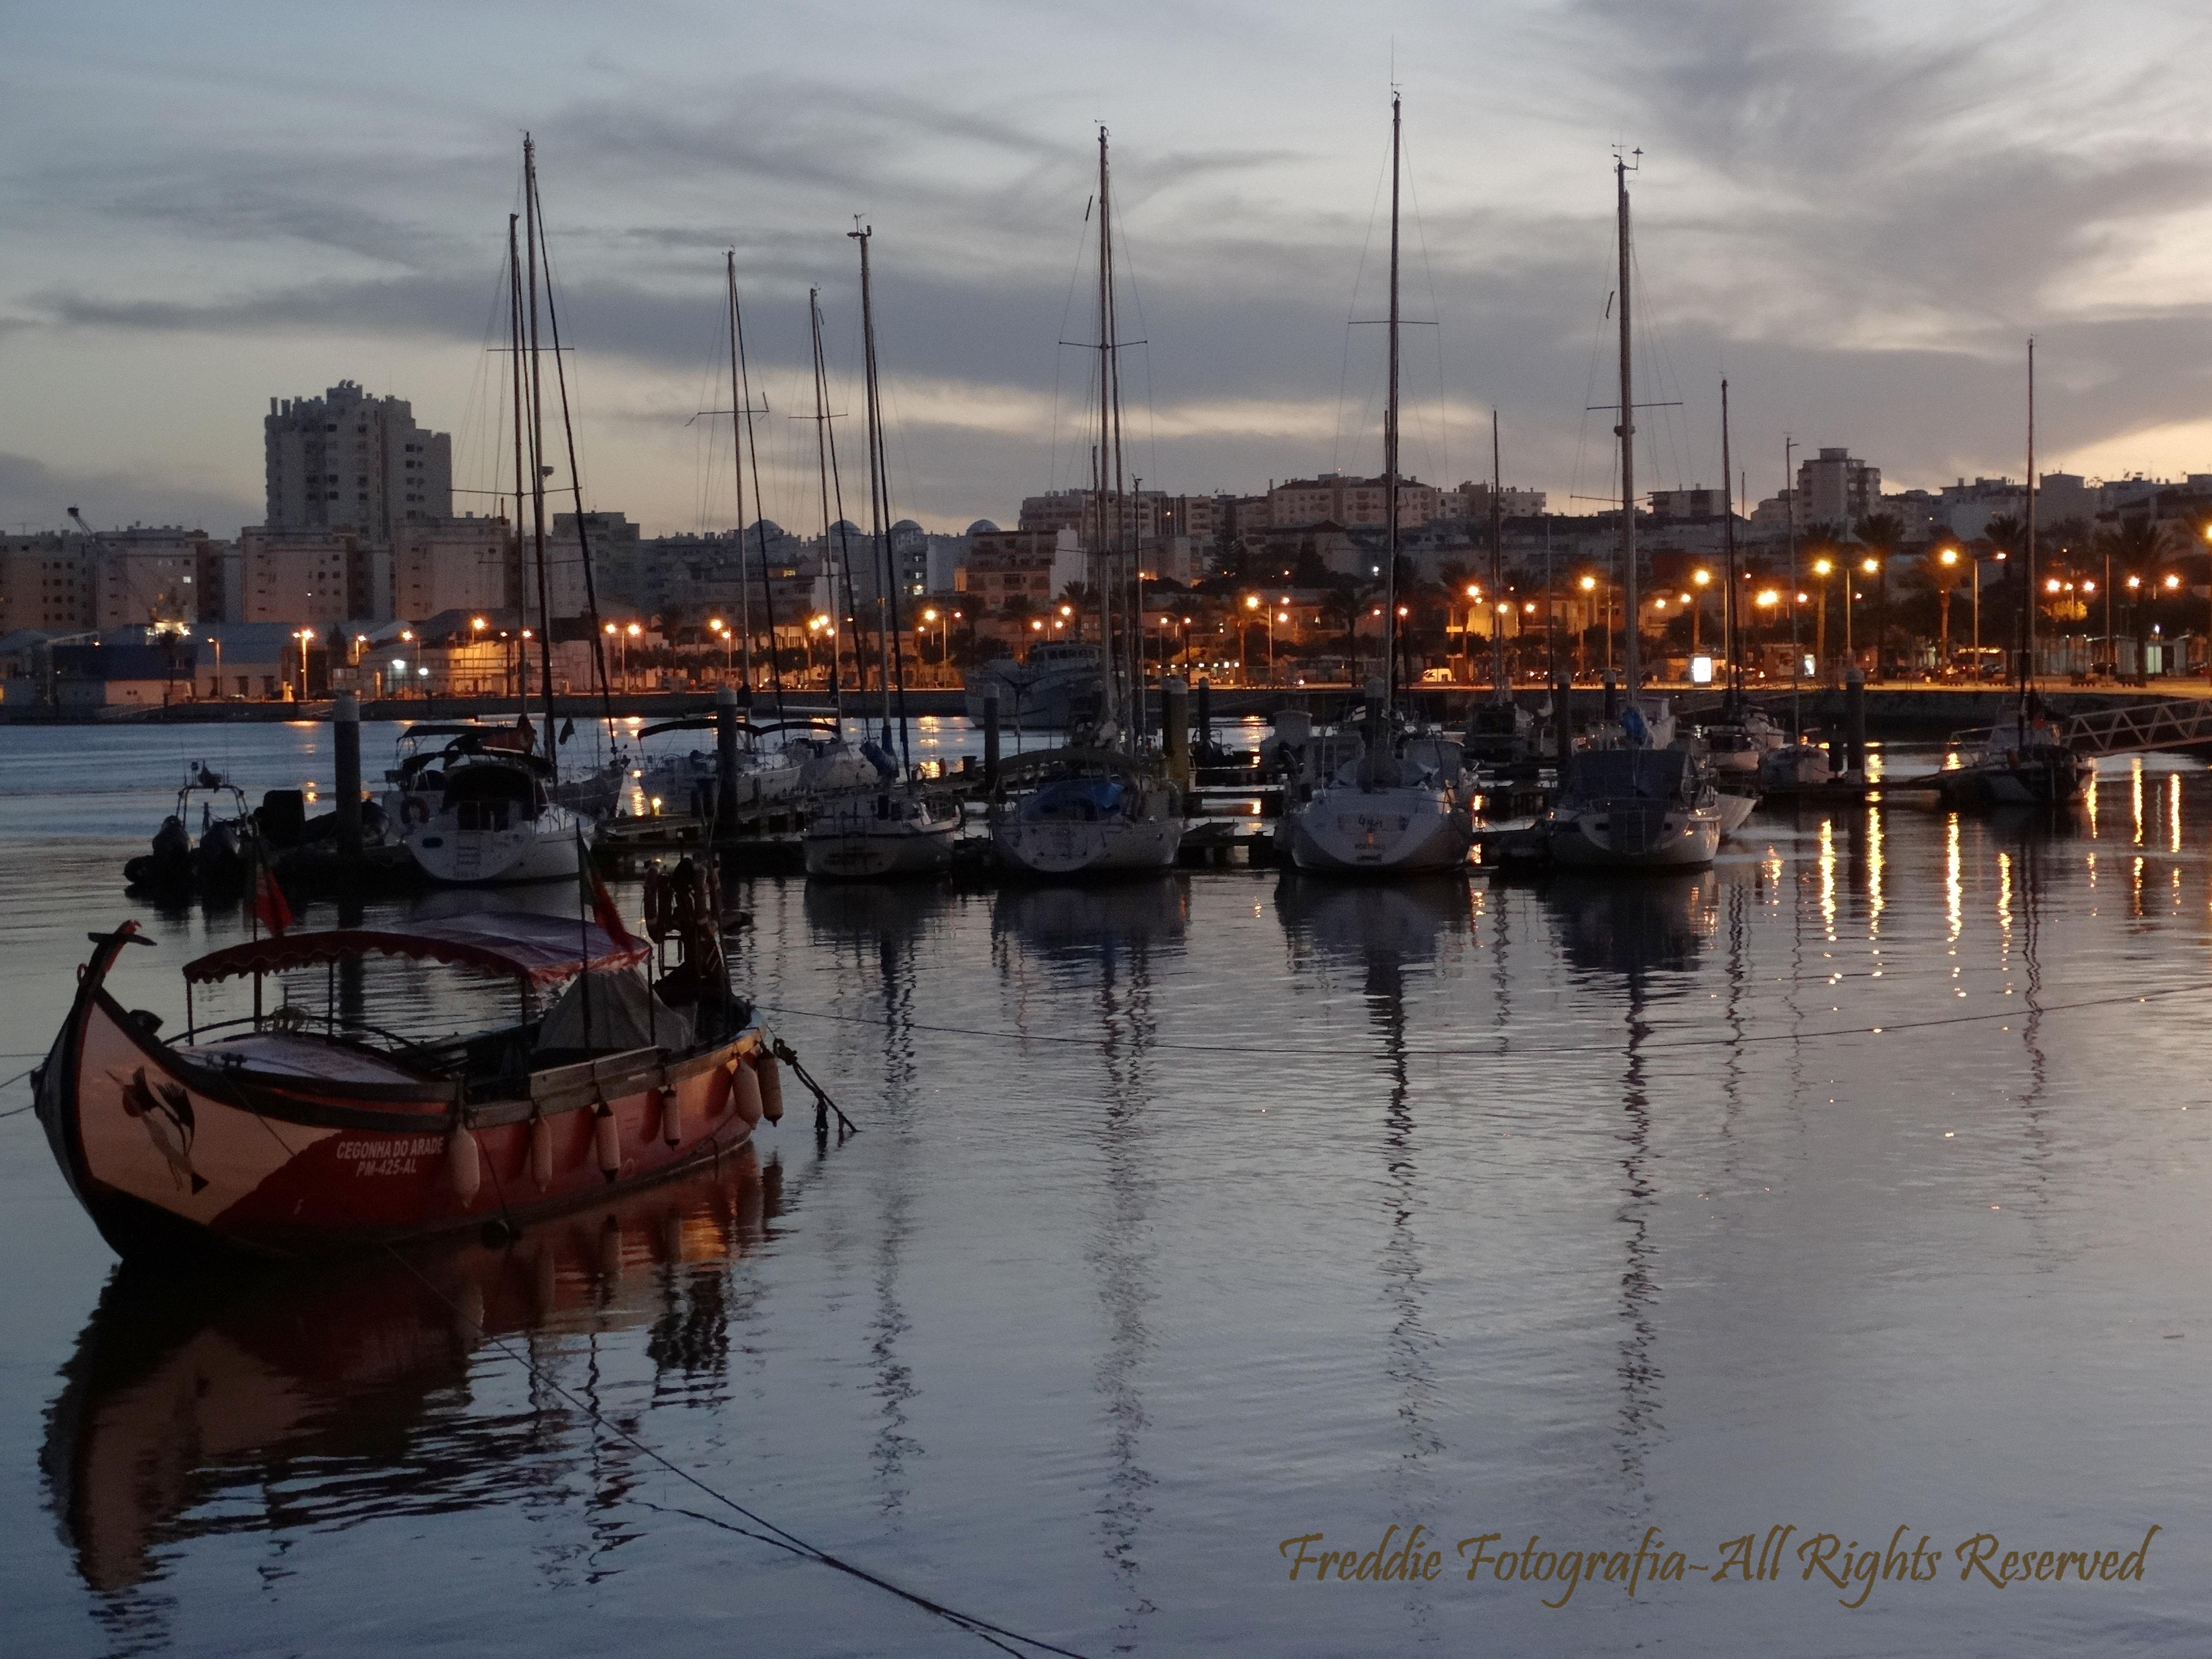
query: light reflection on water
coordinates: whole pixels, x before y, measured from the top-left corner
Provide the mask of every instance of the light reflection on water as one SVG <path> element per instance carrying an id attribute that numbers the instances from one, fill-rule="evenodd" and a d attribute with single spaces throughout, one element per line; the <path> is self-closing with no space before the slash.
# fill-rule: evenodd
<path id="1" fill-rule="evenodd" d="M 706 1504 L 549 1388 L 550 1378 L 710 1484 L 872 1569 L 1079 1651 L 1334 1653 L 1434 1644 L 1608 1653 L 1662 1642 L 1711 1653 L 2203 1651 L 2208 1498 L 2193 1465 L 2208 1314 L 2197 994 L 2207 977 L 2206 776 L 2161 758 L 2107 763 L 2102 815 L 1960 817 L 1912 805 L 1765 816 L 1712 871 L 1643 882 L 1353 888 L 1231 870 L 1091 891 L 744 885 L 738 972 L 864 1133 L 818 1149 L 798 1114 L 720 1175 L 424 1263 L 435 1292 L 391 1267 L 196 1289 L 110 1270 L 26 1117 L 0 1122 L 0 1231 L 9 1245 L 0 1499 L 14 1525 L 0 1583 L 24 1650 L 543 1651 L 648 1639 L 660 1651 L 975 1651 L 972 1638 L 684 1511 Z M 1561 1613 L 1514 1585 L 1287 1586 L 1276 1542 L 1312 1530 L 1348 1543 L 1420 1520 L 1446 1541 L 1486 1531 L 1627 1548 L 1651 1524 L 1692 1551 L 1773 1522 L 1883 1539 L 1900 1522 L 1948 1544 L 1983 1528 L 2045 1547 L 2128 1547 L 2163 1525 L 2142 1586 L 1885 1586 L 1855 1615 L 1818 1585 L 1590 1587 Z M 143 732 L 20 732 L 0 765 L 0 886 L 15 923 L 0 1048 L 36 1050 L 58 1021 L 86 927 L 136 912 L 163 943 L 118 970 L 125 1001 L 181 1017 L 175 965 L 238 935 L 239 915 L 126 905 L 115 872 L 146 831 L 74 839 L 58 757 L 89 750 L 116 799 L 163 805 Z M 380 963 L 372 994 L 441 1030 L 488 1012 L 416 966 Z M 303 776 L 297 732 L 263 733 L 272 777 Z M 2096 884 L 2112 840 L 2133 867 L 2127 905 Z"/>

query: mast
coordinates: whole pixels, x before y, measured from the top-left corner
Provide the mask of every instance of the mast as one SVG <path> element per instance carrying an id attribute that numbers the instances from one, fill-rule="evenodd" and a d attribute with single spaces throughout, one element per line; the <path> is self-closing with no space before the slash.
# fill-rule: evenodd
<path id="1" fill-rule="evenodd" d="M 1498 410 L 1493 409 L 1493 474 L 1491 503 L 1492 578 L 1491 615 L 1493 665 L 1493 689 L 1495 700 L 1501 703 L 1510 701 L 1510 684 L 1503 642 L 1501 596 L 1504 591 L 1502 550 L 1502 471 Z"/>
<path id="2" fill-rule="evenodd" d="M 1384 710 L 1394 708 L 1397 688 L 1399 636 L 1395 586 L 1399 540 L 1398 471 L 1399 468 L 1400 336 L 1400 219 L 1401 99 L 1395 90 L 1392 101 L 1391 194 L 1389 277 L 1388 350 L 1388 380 L 1384 428 L 1386 550 L 1384 623 Z M 1378 747 L 1376 733 L 1370 733 L 1370 753 Z"/>
<path id="3" fill-rule="evenodd" d="M 1793 742 L 1802 743 L 1801 688 L 1802 656 L 1798 650 L 1794 598 L 1798 580 L 1795 512 L 1796 496 L 1791 468 L 1794 457 L 1794 440 L 1785 434 L 1784 495 L 1786 510 L 1787 543 L 1792 593 L 1792 696 L 1791 714 Z M 1825 629 L 1826 586 L 1824 581 L 1821 619 L 1816 635 Z M 1818 665 L 1825 672 L 1826 661 Z"/>
<path id="4" fill-rule="evenodd" d="M 742 429 L 738 424 L 746 404 L 742 392 L 737 323 L 737 301 L 733 249 L 726 252 L 726 301 L 730 327 L 730 381 L 732 403 L 732 459 L 736 500 L 735 508 L 739 570 L 740 630 L 743 641 L 744 700 L 749 706 L 753 684 L 753 637 L 750 625 L 750 586 L 744 573 L 744 543 L 745 488 Z"/>
<path id="5" fill-rule="evenodd" d="M 1741 664 L 1736 648 L 1735 617 L 1736 574 L 1735 562 L 1735 511 L 1729 483 L 1732 469 L 1728 381 L 1724 377 L 1721 384 L 1721 400 L 1724 515 L 1724 550 L 1726 588 L 1723 594 L 1723 638 L 1729 659 L 1729 690 L 1727 701 L 1730 712 L 1740 717 L 1742 692 Z M 1795 576 L 1791 580 L 1791 617 L 1795 627 Z"/>
<path id="6" fill-rule="evenodd" d="M 1118 554 L 1121 526 L 1118 486 L 1113 498 L 1111 526 L 1106 482 L 1110 466 L 1118 474 L 1118 459 L 1114 454 L 1116 356 L 1112 303 L 1110 204 L 1108 129 L 1102 124 L 1099 129 L 1097 302 L 1099 368 L 1099 443 L 1094 450 L 1094 488 L 1099 525 L 1096 577 L 1099 584 L 1102 617 L 1101 664 L 1107 697 L 1107 718 L 1117 732 L 1117 743 L 1128 726 L 1122 704 L 1121 658 L 1115 624 L 1118 595 Z"/>
<path id="7" fill-rule="evenodd" d="M 529 361 L 528 392 L 534 550 L 545 721 L 544 750 L 553 783 L 557 787 L 559 760 L 555 723 L 553 659 L 546 565 L 542 386 L 538 308 L 538 252 L 534 142 L 526 133 L 524 140 L 526 254 L 527 271 L 526 329 Z"/>
<path id="8" fill-rule="evenodd" d="M 848 235 L 860 243 L 866 414 L 872 526 L 877 555 L 879 668 L 884 675 L 882 741 L 889 747 L 893 689 L 896 685 L 900 755 L 902 774 L 911 775 L 900 627 L 900 611 L 895 556 L 889 540 L 890 507 L 887 463 L 882 427 L 878 369 L 872 320 L 872 279 L 869 253 L 872 227 L 860 227 L 856 216 L 856 229 Z"/>
<path id="9" fill-rule="evenodd" d="M 1622 520 L 1620 551 L 1626 624 L 1625 658 L 1626 688 L 1632 700 L 1640 689 L 1640 621 L 1634 515 L 1633 441 L 1634 437 L 1632 354 L 1631 293 L 1632 247 L 1629 198 L 1625 180 L 1629 164 L 1626 155 L 1616 155 L 1620 319 L 1620 422 L 1615 430 L 1620 441 Z"/>
<path id="10" fill-rule="evenodd" d="M 830 594 L 833 614 L 830 641 L 830 685 L 842 738 L 844 716 L 839 656 L 842 623 L 835 613 L 842 612 L 849 622 L 853 609 L 844 533 L 837 526 L 842 523 L 842 482 L 836 487 L 836 518 L 832 520 L 832 480 L 836 469 L 834 434 L 827 408 L 827 384 L 817 289 L 811 288 L 809 295 L 817 453 L 817 467 L 823 526 L 823 556 L 829 566 Z M 854 641 L 856 672 L 862 660 L 857 637 Z M 840 545 L 833 560 L 830 550 L 833 534 Z M 840 577 L 843 577 L 843 599 L 840 599 Z"/>
<path id="11" fill-rule="evenodd" d="M 514 486 L 513 532 L 513 561 L 507 585 L 516 615 L 519 714 L 526 720 L 529 702 L 527 687 L 528 649 L 520 639 L 522 618 L 527 614 L 528 584 L 523 554 L 522 508 L 524 497 L 526 434 L 525 412 L 524 348 L 521 270 L 518 227 L 520 215 L 509 214 L 509 304 L 511 380 L 514 442 Z"/>
<path id="12" fill-rule="evenodd" d="M 566 386 L 565 368 L 542 210 L 537 204 L 538 193 L 533 151 L 530 158 L 528 188 L 536 218 L 537 254 L 544 255 L 546 270 L 546 313 L 554 352 L 566 453 L 571 483 L 580 566 L 584 580 L 587 618 L 609 749 L 617 747 L 617 735 L 596 597 L 595 578 L 589 544 L 570 403 Z"/>
<path id="13" fill-rule="evenodd" d="M 779 720 L 784 716 L 784 690 L 781 680 L 773 594 L 769 571 L 764 501 L 759 480 L 757 433 L 754 424 L 756 410 L 750 404 L 749 371 L 742 330 L 742 312 L 734 281 L 734 251 L 731 254 L 730 302 L 732 340 L 738 371 L 738 398 L 733 404 L 742 420 L 753 489 L 762 592 L 767 630 L 772 690 L 775 697 Z M 740 511 L 739 538 L 740 586 L 743 589 L 743 523 Z"/>
<path id="14" fill-rule="evenodd" d="M 2025 714 L 2034 678 L 2033 656 L 2035 641 L 2036 514 L 2034 374 L 2034 338 L 2030 336 L 2027 342 L 2027 416 L 2025 584 L 2021 629 L 2023 643 L 2020 673 L 2022 710 Z"/>

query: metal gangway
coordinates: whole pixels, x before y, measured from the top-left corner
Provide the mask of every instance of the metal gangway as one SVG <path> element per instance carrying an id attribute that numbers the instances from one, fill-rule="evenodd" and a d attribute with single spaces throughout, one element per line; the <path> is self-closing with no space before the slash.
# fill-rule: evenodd
<path id="1" fill-rule="evenodd" d="M 2057 740 L 2080 754 L 2094 757 L 2212 744 L 2212 699 L 2169 699 L 2078 714 L 2050 721 Z M 1985 745 L 1995 728 L 1983 727 L 1953 732 L 1948 743 L 1952 749 L 1972 750 Z"/>

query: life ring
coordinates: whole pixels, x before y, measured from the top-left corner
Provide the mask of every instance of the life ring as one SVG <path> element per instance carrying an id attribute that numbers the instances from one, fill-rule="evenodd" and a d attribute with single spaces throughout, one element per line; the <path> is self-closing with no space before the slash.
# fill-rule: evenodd
<path id="1" fill-rule="evenodd" d="M 410 828 L 427 823 L 431 813 L 428 801 L 422 796 L 410 793 L 402 795 L 401 815 L 403 824 Z"/>

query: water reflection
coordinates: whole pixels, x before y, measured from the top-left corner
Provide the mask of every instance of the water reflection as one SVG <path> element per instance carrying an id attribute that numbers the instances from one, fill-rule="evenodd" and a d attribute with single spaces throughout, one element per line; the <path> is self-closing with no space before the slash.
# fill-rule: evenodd
<path id="1" fill-rule="evenodd" d="M 1563 955 L 1573 967 L 1624 975 L 1638 986 L 1648 973 L 1687 971 L 1718 929 L 1719 876 L 1711 867 L 1700 871 L 1662 873 L 1626 879 L 1561 875 L 1541 889 L 1543 904 L 1557 924 Z"/>
<path id="2" fill-rule="evenodd" d="M 1431 962 L 1441 954 L 1446 939 L 1467 933 L 1474 905 L 1468 881 L 1455 878 L 1375 884 L 1326 880 L 1286 872 L 1276 886 L 1275 900 L 1294 963 L 1310 954 L 1364 969 L 1380 961 L 1399 965 Z"/>
<path id="3" fill-rule="evenodd" d="M 65 1366 L 41 1455 L 48 1499 L 65 1545 L 116 1632 L 138 1633 L 161 1610 L 146 1588 L 165 1577 L 164 1552 L 196 1538 L 338 1526 L 399 1514 L 447 1513 L 514 1503 L 519 1485 L 542 1494 L 580 1474 L 599 1511 L 629 1473 L 556 1393 L 532 1384 L 528 1411 L 486 1411 L 478 1364 L 504 1365 L 485 1338 L 520 1339 L 535 1364 L 586 1399 L 595 1384 L 595 1344 L 607 1334 L 644 1329 L 656 1405 L 716 1406 L 726 1401 L 733 1328 L 753 1312 L 730 1271 L 781 1212 L 781 1170 L 747 1147 L 709 1172 L 537 1226 L 502 1249 L 475 1244 L 327 1267 L 248 1272 L 189 1279 L 125 1267 L 112 1278 Z"/>
<path id="4" fill-rule="evenodd" d="M 992 901 L 993 933 L 1043 956 L 1068 955 L 1078 961 L 1097 955 L 1103 943 L 1116 939 L 1127 944 L 1158 945 L 1182 939 L 1187 929 L 1190 913 L 1189 877 L 1174 876 L 1104 885 L 1015 885 L 1001 888 Z"/>

